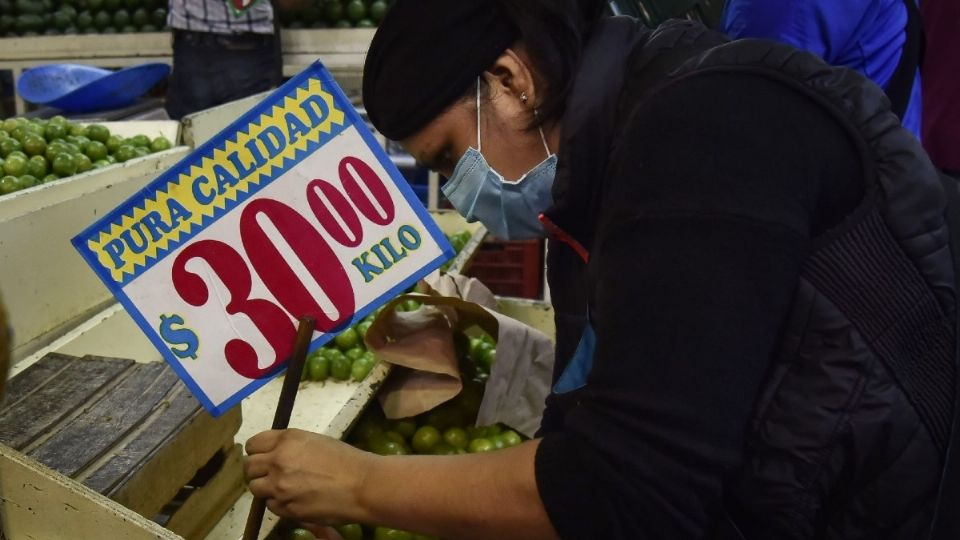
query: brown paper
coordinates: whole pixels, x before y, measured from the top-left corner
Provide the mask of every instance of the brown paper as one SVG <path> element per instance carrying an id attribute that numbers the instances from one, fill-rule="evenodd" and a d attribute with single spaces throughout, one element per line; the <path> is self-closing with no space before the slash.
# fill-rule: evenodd
<path id="1" fill-rule="evenodd" d="M 478 425 L 503 423 L 530 437 L 538 429 L 546 397 L 550 390 L 553 362 L 553 343 L 545 334 L 492 310 L 496 303 L 494 295 L 476 279 L 453 273 L 431 275 L 427 280 L 426 295 L 403 295 L 389 303 L 367 331 L 366 344 L 378 357 L 400 367 L 378 394 L 387 418 L 402 418 L 420 414 L 456 396 L 462 388 L 457 359 L 453 344 L 453 334 L 477 326 L 492 336 L 497 336 L 497 351 L 494 365 L 486 386 L 478 417 Z M 395 306 L 407 298 L 422 302 L 425 308 L 412 312 L 395 312 Z"/>

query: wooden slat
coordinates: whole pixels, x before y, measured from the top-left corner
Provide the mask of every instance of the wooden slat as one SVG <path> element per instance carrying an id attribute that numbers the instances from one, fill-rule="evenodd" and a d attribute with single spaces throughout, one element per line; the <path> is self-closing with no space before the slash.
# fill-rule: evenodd
<path id="1" fill-rule="evenodd" d="M 167 528 L 189 540 L 199 540 L 207 536 L 216 524 L 219 518 L 226 513 L 245 490 L 242 473 L 242 447 L 237 443 L 227 454 L 221 469 L 203 486 L 194 491 L 179 509 L 174 513 L 166 524 Z"/>
<path id="2" fill-rule="evenodd" d="M 68 538 L 73 539 L 178 540 L 178 535 L 102 496 L 0 444 L 0 487 L 3 530 L 9 540 L 34 539 L 39 540 Z"/>
<path id="3" fill-rule="evenodd" d="M 29 454 L 32 458 L 68 476 L 73 476 L 113 447 L 116 442 L 143 420 L 170 389 L 177 380 L 175 374 L 163 363 L 137 364 L 133 372 L 101 399 L 84 411 L 41 445 Z"/>
<path id="4" fill-rule="evenodd" d="M 1 413 L 44 385 L 72 362 L 79 359 L 77 357 L 54 353 L 49 353 L 42 359 L 29 367 L 10 380 L 6 399 L 0 409 Z"/>
<path id="5" fill-rule="evenodd" d="M 134 365 L 133 360 L 116 360 L 104 362 L 80 361 L 72 362 L 71 364 L 57 376 L 35 392 L 27 399 L 22 400 L 0 413 L 0 442 L 17 450 L 24 448 L 39 436 L 60 421 L 64 414 L 74 410 L 105 386 Z"/>
<path id="6" fill-rule="evenodd" d="M 169 412 L 158 418 L 116 456 L 115 460 L 101 468 L 84 483 L 143 515 L 149 517 L 155 516 L 217 451 L 231 443 L 241 421 L 240 408 L 236 407 L 216 420 L 203 410 L 182 383 L 175 387 L 176 393 L 170 401 Z M 109 476 L 115 477 L 111 485 L 104 487 Z"/>
<path id="7" fill-rule="evenodd" d="M 150 459 L 157 449 L 179 432 L 198 408 L 199 404 L 181 384 L 175 384 L 168 395 L 157 404 L 148 420 L 138 426 L 139 433 L 122 447 L 115 450 L 111 458 L 81 482 L 98 493 L 108 494 L 136 469 L 142 467 L 144 461 Z"/>

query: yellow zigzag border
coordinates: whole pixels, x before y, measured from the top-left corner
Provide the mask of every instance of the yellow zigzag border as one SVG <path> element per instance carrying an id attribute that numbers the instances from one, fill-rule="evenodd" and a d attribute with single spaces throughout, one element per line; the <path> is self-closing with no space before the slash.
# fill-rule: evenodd
<path id="1" fill-rule="evenodd" d="M 144 196 L 143 201 L 117 222 L 113 222 L 94 239 L 88 240 L 88 246 L 116 282 L 122 283 L 127 275 L 134 275 L 139 267 L 144 267 L 183 235 L 192 233 L 197 226 L 207 224 L 218 210 L 223 210 L 237 202 L 238 195 L 244 193 L 270 175 L 275 168 L 281 168 L 285 160 L 291 160 L 311 143 L 318 143 L 323 133 L 330 134 L 335 124 L 342 126 L 345 120 L 345 113 L 335 107 L 333 95 L 321 89 L 321 80 L 310 78 L 306 89 L 297 86 L 295 93 L 284 98 L 267 113 L 262 114 L 259 119 L 227 138 L 222 148 L 217 148 L 209 155 L 195 159 L 199 163 L 190 166 L 187 173 L 181 173 L 177 179 L 156 190 L 152 196 Z M 217 182 L 213 167 L 218 164 L 230 171 L 237 170 L 227 158 L 232 152 L 248 155 L 245 144 L 269 126 L 276 126 L 287 134 L 285 114 L 292 113 L 309 127 L 312 122 L 300 106 L 306 98 L 318 95 L 326 103 L 329 113 L 319 125 L 311 128 L 293 144 L 287 144 L 284 149 L 260 167 L 220 193 L 208 204 L 203 204 L 194 197 L 192 184 L 204 175 L 208 180 L 203 191 L 216 190 Z M 143 225 L 138 232 L 132 229 L 152 212 L 157 212 L 165 223 L 170 223 L 169 199 L 173 199 L 187 210 L 189 217 L 154 241 Z M 115 269 L 113 260 L 105 248 L 110 242 L 118 239 L 128 230 L 138 238 L 143 234 L 150 243 L 140 254 L 136 253 L 128 246 L 119 256 L 123 264 Z"/>

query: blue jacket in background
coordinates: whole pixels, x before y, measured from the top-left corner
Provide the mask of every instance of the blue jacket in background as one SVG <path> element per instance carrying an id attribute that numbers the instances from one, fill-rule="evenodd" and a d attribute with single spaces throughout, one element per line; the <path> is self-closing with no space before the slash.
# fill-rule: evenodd
<path id="1" fill-rule="evenodd" d="M 830 64 L 847 67 L 861 72 L 884 89 L 896 69 L 906 37 L 907 12 L 903 0 L 728 0 L 720 29 L 733 38 L 762 38 L 780 41 L 817 54 Z M 919 139 L 921 116 L 921 96 L 919 75 L 913 86 L 910 100 L 902 121 L 904 126 Z"/>

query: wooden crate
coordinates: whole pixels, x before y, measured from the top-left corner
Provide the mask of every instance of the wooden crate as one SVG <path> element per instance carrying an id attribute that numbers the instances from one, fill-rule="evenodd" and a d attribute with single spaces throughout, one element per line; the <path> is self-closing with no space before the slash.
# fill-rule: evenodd
<path id="1" fill-rule="evenodd" d="M 10 380 L 7 400 L 0 410 L 0 443 L 96 492 L 101 494 L 150 519 L 156 519 L 184 538 L 202 538 L 243 492 L 240 448 L 233 440 L 242 420 L 239 407 L 216 419 L 207 414 L 166 364 L 89 356 L 80 358 L 51 352 Z"/>

